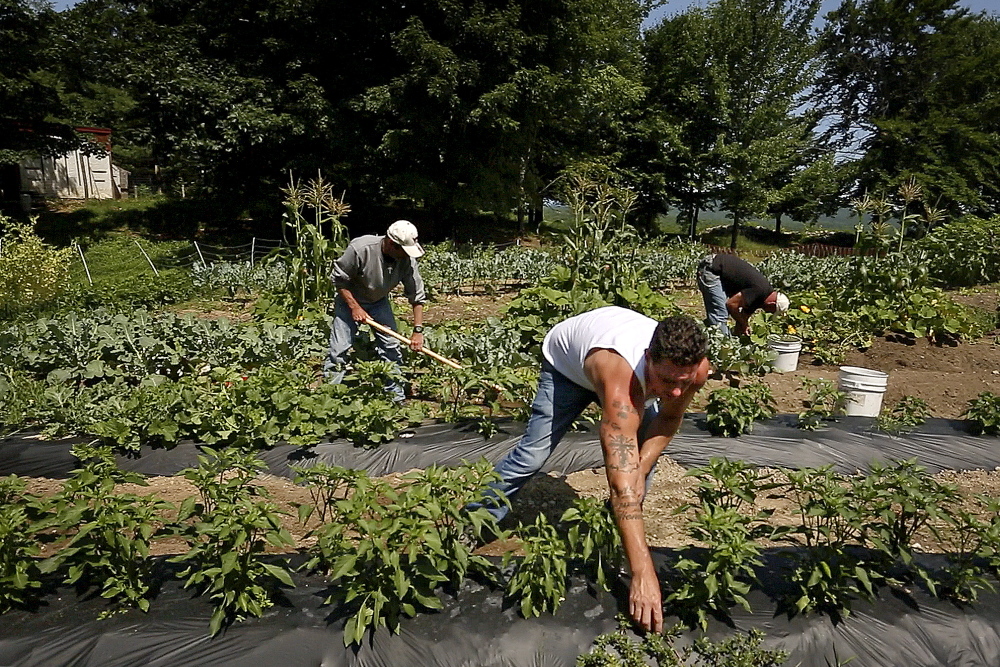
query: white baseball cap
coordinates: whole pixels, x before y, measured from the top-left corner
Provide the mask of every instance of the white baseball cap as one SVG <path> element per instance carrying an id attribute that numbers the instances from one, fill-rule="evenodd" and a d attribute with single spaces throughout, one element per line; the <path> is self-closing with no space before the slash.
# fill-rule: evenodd
<path id="1" fill-rule="evenodd" d="M 420 258 L 425 252 L 417 240 L 418 234 L 416 227 L 410 222 L 406 220 L 397 220 L 388 227 L 387 234 L 388 238 L 401 247 L 410 258 Z"/>
<path id="2" fill-rule="evenodd" d="M 776 291 L 772 293 L 775 305 L 775 310 L 777 314 L 784 314 L 789 308 L 790 304 L 790 300 L 784 293 Z"/>

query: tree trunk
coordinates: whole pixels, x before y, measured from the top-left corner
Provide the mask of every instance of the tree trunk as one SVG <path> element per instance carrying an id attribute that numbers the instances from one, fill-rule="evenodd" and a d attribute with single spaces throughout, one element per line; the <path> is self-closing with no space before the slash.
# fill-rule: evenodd
<path id="1" fill-rule="evenodd" d="M 517 214 L 518 232 L 519 236 L 524 236 L 526 232 L 525 221 L 525 211 L 527 200 L 526 176 L 531 153 L 530 148 L 522 157 L 522 161 L 518 177 L 518 197 Z"/>
<path id="2" fill-rule="evenodd" d="M 782 213 L 775 213 L 775 233 L 781 233 L 781 227 Z"/>
<path id="3" fill-rule="evenodd" d="M 700 207 L 694 205 L 691 210 L 690 222 L 689 237 L 693 242 L 697 236 L 697 230 L 700 211 Z"/>
<path id="4" fill-rule="evenodd" d="M 741 221 L 741 216 L 737 213 L 734 212 L 732 228 L 731 244 L 730 248 L 735 251 L 737 246 L 738 232 Z"/>

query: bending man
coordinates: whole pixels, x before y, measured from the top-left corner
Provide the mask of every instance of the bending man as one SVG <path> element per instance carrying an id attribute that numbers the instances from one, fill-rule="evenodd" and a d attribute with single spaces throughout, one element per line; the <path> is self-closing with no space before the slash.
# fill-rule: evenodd
<path id="1" fill-rule="evenodd" d="M 576 418 L 594 400 L 603 407 L 600 435 L 610 492 L 610 502 L 632 575 L 629 598 L 630 615 L 643 629 L 661 632 L 663 615 L 660 586 L 645 537 L 642 505 L 657 459 L 679 427 L 688 403 L 708 378 L 707 337 L 698 322 L 687 316 L 674 316 L 659 323 L 631 310 L 610 306 L 579 315 L 555 325 L 544 338 L 541 374 L 527 429 L 517 446 L 495 467 L 502 479 L 495 487 L 512 497 L 537 473 Z M 500 520 L 509 510 L 504 506 L 489 509 Z"/>
<path id="2" fill-rule="evenodd" d="M 331 329 L 330 348 L 323 368 L 330 382 L 339 383 L 343 378 L 347 352 L 353 344 L 359 325 L 371 319 L 394 330 L 397 328 L 388 295 L 395 286 L 402 282 L 405 295 L 412 307 L 414 324 L 411 347 L 418 352 L 423 346 L 422 308 L 426 298 L 423 282 L 416 261 L 424 252 L 417 240 L 417 230 L 410 221 L 400 220 L 390 225 L 385 236 L 367 235 L 353 239 L 341 257 L 335 262 L 331 277 L 337 289 L 334 317 Z M 375 332 L 378 358 L 400 365 L 402 359 L 400 344 L 396 339 L 380 332 Z M 386 387 L 396 402 L 404 401 L 405 395 L 402 387 L 396 380 L 388 380 Z"/>
<path id="3" fill-rule="evenodd" d="M 721 253 L 706 256 L 700 263 L 697 272 L 697 282 L 703 298 L 707 316 L 706 325 L 718 327 L 724 333 L 729 334 L 728 319 L 731 315 L 736 322 L 735 335 L 744 335 L 748 333 L 750 316 L 758 309 L 771 313 L 783 313 L 788 310 L 789 300 L 783 293 L 774 291 L 767 278 L 751 264 L 734 255 Z"/>

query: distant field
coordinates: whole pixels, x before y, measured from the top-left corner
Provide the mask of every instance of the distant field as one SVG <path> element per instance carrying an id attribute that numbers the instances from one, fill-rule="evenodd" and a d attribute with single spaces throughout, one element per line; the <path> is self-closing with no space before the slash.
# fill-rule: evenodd
<path id="1" fill-rule="evenodd" d="M 851 210 L 846 208 L 840 210 L 836 216 L 824 216 L 819 219 L 817 229 L 836 231 L 852 231 L 857 221 Z M 544 211 L 544 220 L 546 225 L 557 229 L 562 228 L 569 216 L 568 209 L 562 205 L 546 204 Z M 699 214 L 699 230 L 731 224 L 731 220 L 724 211 L 704 211 Z M 673 210 L 668 214 L 660 216 L 658 220 L 660 228 L 664 233 L 677 234 L 686 232 L 686 227 L 682 229 L 677 223 L 677 211 Z M 782 221 L 782 231 L 800 231 L 806 228 L 804 224 L 785 218 Z M 752 219 L 747 223 L 759 226 L 773 228 L 774 223 L 773 219 Z"/>

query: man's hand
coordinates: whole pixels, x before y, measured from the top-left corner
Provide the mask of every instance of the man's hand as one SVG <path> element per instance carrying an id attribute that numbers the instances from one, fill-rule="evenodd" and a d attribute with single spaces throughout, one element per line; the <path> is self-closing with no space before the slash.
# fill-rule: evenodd
<path id="1" fill-rule="evenodd" d="M 363 324 L 367 322 L 369 318 L 368 313 L 364 309 L 359 306 L 351 306 L 350 310 L 352 318 L 355 322 L 359 324 Z"/>
<path id="2" fill-rule="evenodd" d="M 410 347 L 413 351 L 420 352 L 423 348 L 424 342 L 424 338 L 423 333 L 416 333 L 416 332 L 411 335 L 410 341 L 411 340 Z"/>
<path id="3" fill-rule="evenodd" d="M 639 573 L 633 573 L 629 594 L 629 612 L 632 619 L 645 631 L 661 633 L 663 628 L 663 612 L 660 585 L 654 570 L 650 569 Z"/>

